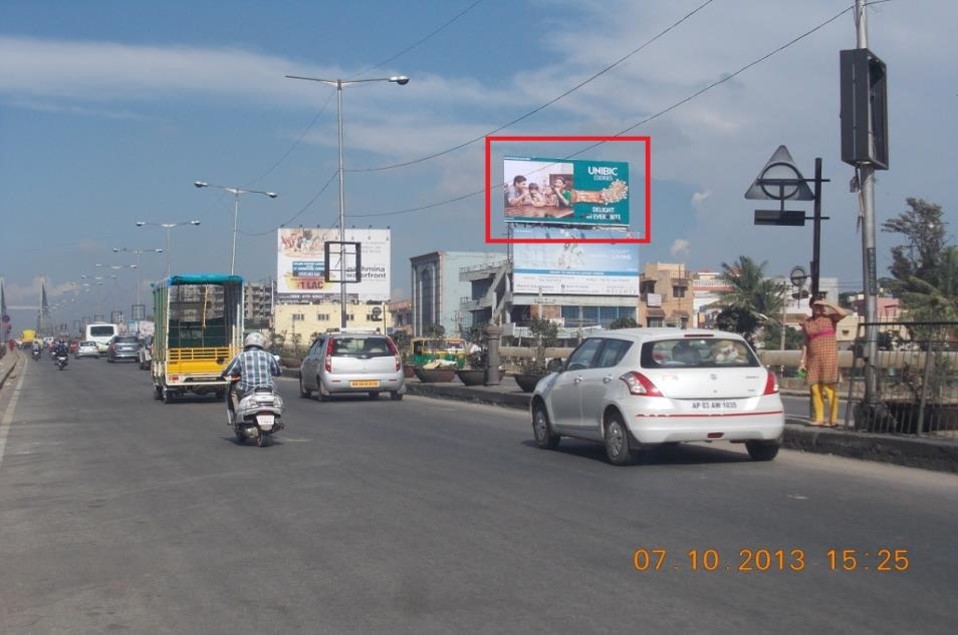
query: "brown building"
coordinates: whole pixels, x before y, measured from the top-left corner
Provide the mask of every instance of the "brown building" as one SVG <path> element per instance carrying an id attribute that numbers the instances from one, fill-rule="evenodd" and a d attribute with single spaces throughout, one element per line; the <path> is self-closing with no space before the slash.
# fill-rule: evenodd
<path id="1" fill-rule="evenodd" d="M 688 272 L 684 264 L 664 263 L 647 263 L 640 279 L 640 295 L 638 309 L 638 322 L 640 326 L 647 327 L 671 326 L 685 328 L 689 326 L 693 311 L 692 275 Z"/>

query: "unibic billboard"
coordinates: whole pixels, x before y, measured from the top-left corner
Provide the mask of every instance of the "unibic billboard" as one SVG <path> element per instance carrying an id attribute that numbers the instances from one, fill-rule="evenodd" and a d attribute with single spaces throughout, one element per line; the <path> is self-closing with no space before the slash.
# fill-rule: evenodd
<path id="1" fill-rule="evenodd" d="M 339 299 L 341 287 L 338 282 L 325 282 L 325 246 L 328 241 L 334 242 L 343 241 L 361 243 L 361 282 L 346 285 L 349 298 L 364 301 L 387 302 L 390 298 L 391 285 L 390 272 L 390 229 L 347 229 L 341 239 L 339 230 L 326 228 L 283 228 L 278 230 L 277 254 L 277 295 L 280 300 L 326 300 Z M 353 277 L 353 266 L 347 263 L 347 278 Z M 335 271 L 341 264 L 336 261 L 329 264 Z"/>
<path id="2" fill-rule="evenodd" d="M 617 241 L 627 237 L 627 233 L 605 230 L 586 230 L 569 228 L 519 227 L 513 230 L 517 239 L 535 239 L 544 241 L 534 243 L 517 243 L 513 249 L 514 266 L 513 291 L 518 294 L 549 294 L 627 296 L 636 296 L 639 292 L 639 257 L 637 244 Z M 582 239 L 605 239 L 605 243 L 584 243 Z M 543 242 L 558 238 L 567 242 L 561 243 Z"/>
<path id="3" fill-rule="evenodd" d="M 629 207 L 629 164 L 624 162 L 536 158 L 504 157 L 503 205 L 505 220 L 511 223 L 521 222 L 597 226 L 628 227 L 630 222 Z"/>

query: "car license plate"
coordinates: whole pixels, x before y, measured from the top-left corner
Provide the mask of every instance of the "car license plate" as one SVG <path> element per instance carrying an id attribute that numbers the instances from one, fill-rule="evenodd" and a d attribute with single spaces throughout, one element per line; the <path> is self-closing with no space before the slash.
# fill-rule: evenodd
<path id="1" fill-rule="evenodd" d="M 273 427 L 275 419 L 275 415 L 268 415 L 263 414 L 259 415 L 256 415 L 257 422 L 260 427 L 264 429 L 270 429 Z"/>
<path id="2" fill-rule="evenodd" d="M 381 385 L 379 380 L 354 380 L 350 382 L 350 387 L 355 388 L 377 388 Z"/>
<path id="3" fill-rule="evenodd" d="M 740 408 L 738 400 L 694 400 L 689 405 L 689 409 L 695 412 L 717 412 L 738 410 Z"/>

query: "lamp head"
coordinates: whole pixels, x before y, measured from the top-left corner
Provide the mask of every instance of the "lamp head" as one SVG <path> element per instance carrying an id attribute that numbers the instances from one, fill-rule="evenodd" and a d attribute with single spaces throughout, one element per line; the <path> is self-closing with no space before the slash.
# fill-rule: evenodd
<path id="1" fill-rule="evenodd" d="M 396 83 L 401 86 L 408 84 L 410 80 L 407 76 L 399 75 L 401 76 L 394 76 L 389 78 L 389 81 Z"/>
<path id="2" fill-rule="evenodd" d="M 121 250 L 118 248 L 114 248 L 111 250 L 115 253 L 117 253 Z"/>
<path id="3" fill-rule="evenodd" d="M 142 221 L 138 221 L 135 223 L 137 227 L 141 227 L 145 226 L 146 223 Z"/>
<path id="4" fill-rule="evenodd" d="M 194 181 L 194 186 L 198 188 L 203 188 L 208 186 L 207 182 L 198 181 Z"/>
<path id="5" fill-rule="evenodd" d="M 268 192 L 266 193 L 268 197 L 273 199 L 277 198 L 278 194 L 274 192 Z"/>
<path id="6" fill-rule="evenodd" d="M 197 226 L 201 224 L 199 220 L 191 220 L 189 224 L 195 226 Z"/>

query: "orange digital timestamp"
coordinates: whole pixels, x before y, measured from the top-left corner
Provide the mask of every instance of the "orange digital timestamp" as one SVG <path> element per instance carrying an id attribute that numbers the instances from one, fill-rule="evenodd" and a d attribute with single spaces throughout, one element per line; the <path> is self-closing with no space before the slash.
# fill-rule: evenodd
<path id="1" fill-rule="evenodd" d="M 726 557 L 717 549 L 709 547 L 701 549 L 696 548 L 687 550 L 678 558 L 669 559 L 669 551 L 664 548 L 636 548 L 632 555 L 632 563 L 635 570 L 642 573 L 668 571 L 762 573 L 771 572 L 803 572 L 809 565 L 809 559 L 804 549 L 798 548 L 785 549 L 779 548 L 739 548 L 734 556 Z M 825 554 L 824 563 L 830 571 L 856 571 L 903 572 L 909 570 L 910 562 L 907 549 L 880 548 L 872 551 L 849 549 L 830 549 Z"/>

